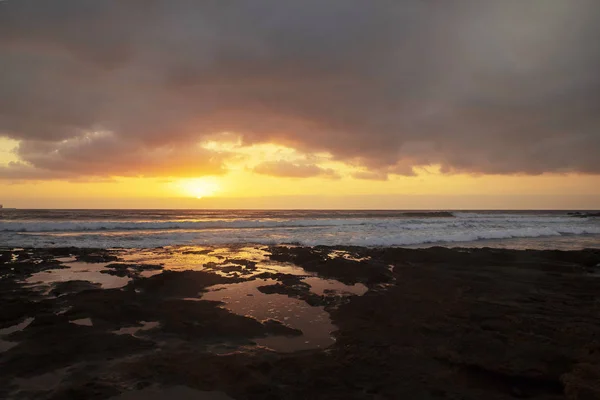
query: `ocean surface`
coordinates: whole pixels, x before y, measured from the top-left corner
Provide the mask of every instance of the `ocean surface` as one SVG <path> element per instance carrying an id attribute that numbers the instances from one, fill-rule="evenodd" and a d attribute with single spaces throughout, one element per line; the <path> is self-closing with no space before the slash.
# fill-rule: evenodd
<path id="1" fill-rule="evenodd" d="M 457 247 L 495 247 L 521 249 L 575 249 L 600 247 L 600 217 L 581 218 L 570 215 L 567 211 L 453 211 L 449 212 L 407 211 L 320 211 L 288 210 L 284 211 L 244 210 L 0 210 L 0 247 L 59 247 L 66 246 L 114 248 L 148 248 L 176 245 L 288 244 L 429 247 L 435 245 Z"/>

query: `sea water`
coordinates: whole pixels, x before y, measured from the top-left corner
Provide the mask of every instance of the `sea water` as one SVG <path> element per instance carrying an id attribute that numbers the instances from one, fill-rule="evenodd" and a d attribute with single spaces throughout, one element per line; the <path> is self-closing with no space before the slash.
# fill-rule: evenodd
<path id="1" fill-rule="evenodd" d="M 99 247 L 150 248 L 174 245 L 290 244 L 309 245 L 401 246 L 408 247 L 452 246 L 556 249 L 600 248 L 600 217 L 576 217 L 565 211 L 452 211 L 443 213 L 406 211 L 258 210 L 5 210 L 0 215 L 0 247 Z"/>

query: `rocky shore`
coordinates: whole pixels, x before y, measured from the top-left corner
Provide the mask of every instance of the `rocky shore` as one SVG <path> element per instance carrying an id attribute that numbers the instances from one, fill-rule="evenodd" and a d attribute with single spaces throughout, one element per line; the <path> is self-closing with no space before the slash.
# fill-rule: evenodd
<path id="1" fill-rule="evenodd" d="M 199 248 L 179 247 L 139 251 L 71 248 L 0 250 L 0 399 L 68 399 L 151 398 L 144 393 L 169 396 L 169 390 L 191 390 L 198 398 L 233 399 L 514 399 L 600 399 L 600 250 L 564 251 L 525 251 L 490 249 L 419 249 L 340 247 Z M 318 327 L 331 327 L 333 339 L 323 336 Z"/>

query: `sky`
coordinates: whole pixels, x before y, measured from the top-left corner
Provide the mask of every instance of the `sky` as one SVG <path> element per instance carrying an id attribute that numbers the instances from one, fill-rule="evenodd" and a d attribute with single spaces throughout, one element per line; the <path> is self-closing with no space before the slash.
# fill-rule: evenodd
<path id="1" fill-rule="evenodd" d="M 156 0 L 7 0 L 0 3 L 0 202 L 7 207 L 40 208 L 220 208 L 577 209 L 600 209 L 600 27 L 600 8 L 595 0 L 377 0 L 232 1 Z"/>

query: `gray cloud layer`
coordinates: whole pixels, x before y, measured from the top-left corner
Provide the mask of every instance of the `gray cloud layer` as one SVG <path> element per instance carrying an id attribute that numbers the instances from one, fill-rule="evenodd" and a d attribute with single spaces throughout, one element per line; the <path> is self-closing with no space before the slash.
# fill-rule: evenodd
<path id="1" fill-rule="evenodd" d="M 331 169 L 323 168 L 313 164 L 305 164 L 293 163 L 281 160 L 277 161 L 264 162 L 254 167 L 253 171 L 260 174 L 280 177 L 305 178 L 319 176 L 334 179 L 339 178 L 339 175 Z"/>
<path id="2" fill-rule="evenodd" d="M 71 175 L 165 175 L 179 171 L 197 174 L 219 172 L 219 158 L 206 152 L 189 150 L 193 143 L 218 131 L 240 132 L 246 143 L 277 141 L 305 151 L 329 151 L 338 159 L 368 167 L 374 178 L 388 173 L 411 174 L 411 166 L 441 163 L 444 170 L 489 173 L 600 172 L 600 8 L 596 0 L 458 0 L 450 2 L 431 0 L 309 0 L 292 2 L 272 0 L 236 1 L 142 0 L 11 0 L 0 3 L 0 134 L 23 141 L 17 153 L 26 163 L 0 169 L 0 177 L 45 177 Z M 112 132 L 109 136 L 88 134 L 95 131 Z"/>

